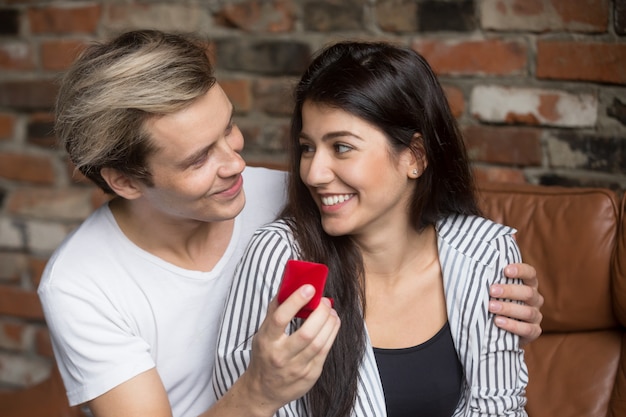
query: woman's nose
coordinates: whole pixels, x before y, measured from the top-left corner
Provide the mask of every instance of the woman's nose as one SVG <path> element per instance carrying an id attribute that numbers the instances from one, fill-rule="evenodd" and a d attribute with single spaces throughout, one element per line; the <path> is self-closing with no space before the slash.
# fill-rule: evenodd
<path id="1" fill-rule="evenodd" d="M 333 177 L 333 173 L 328 156 L 321 152 L 317 151 L 311 158 L 304 158 L 301 162 L 301 167 L 300 171 L 302 180 L 309 186 L 318 187 L 329 183 Z"/>

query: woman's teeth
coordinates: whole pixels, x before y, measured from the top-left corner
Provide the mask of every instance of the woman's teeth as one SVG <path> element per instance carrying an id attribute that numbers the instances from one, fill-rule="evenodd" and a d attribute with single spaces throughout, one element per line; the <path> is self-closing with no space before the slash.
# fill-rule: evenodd
<path id="1" fill-rule="evenodd" d="M 353 196 L 352 194 L 345 194 L 343 195 L 337 195 L 331 196 L 321 197 L 322 204 L 326 206 L 336 205 L 337 204 L 345 202 Z"/>

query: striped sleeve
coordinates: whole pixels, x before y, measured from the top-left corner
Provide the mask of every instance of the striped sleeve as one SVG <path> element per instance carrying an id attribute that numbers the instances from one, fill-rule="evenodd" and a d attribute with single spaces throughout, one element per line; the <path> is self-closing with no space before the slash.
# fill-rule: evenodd
<path id="1" fill-rule="evenodd" d="M 527 416 L 524 408 L 526 401 L 525 392 L 528 381 L 528 374 L 523 351 L 519 346 L 519 337 L 496 326 L 493 314 L 488 312 L 489 286 L 495 283 L 519 283 L 519 280 L 511 280 L 504 276 L 504 267 L 510 263 L 522 262 L 519 249 L 513 237 L 515 230 L 479 217 L 458 216 L 448 224 L 440 225 L 440 260 L 445 288 L 449 319 L 456 348 L 465 371 L 466 392 L 454 416 Z"/>
<path id="2" fill-rule="evenodd" d="M 294 250 L 287 225 L 283 222 L 277 221 L 258 230 L 251 239 L 240 263 L 236 268 L 235 275 L 227 300 L 219 334 L 213 378 L 213 388 L 217 399 L 221 398 L 244 372 L 249 364 L 251 357 L 252 339 L 263 321 L 270 302 L 277 292 L 287 260 L 294 258 Z M 305 416 L 304 401 L 295 401 L 278 410 L 277 416 Z M 295 325 L 293 321 L 287 332 L 295 332 Z"/>

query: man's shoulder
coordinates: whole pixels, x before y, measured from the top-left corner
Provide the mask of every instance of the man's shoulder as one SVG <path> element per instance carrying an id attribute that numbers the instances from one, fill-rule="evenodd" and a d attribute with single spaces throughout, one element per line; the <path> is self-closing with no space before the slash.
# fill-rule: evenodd
<path id="1" fill-rule="evenodd" d="M 247 185 L 261 185 L 265 187 L 277 187 L 283 190 L 286 185 L 287 176 L 287 172 L 282 170 L 272 169 L 263 167 L 247 166 L 243 172 L 244 182 L 244 187 Z"/>
<path id="2" fill-rule="evenodd" d="M 96 210 L 75 229 L 69 233 L 52 255 L 48 262 L 42 278 L 42 283 L 48 281 L 51 277 L 53 271 L 62 271 L 62 275 L 72 276 L 66 271 L 78 271 L 85 268 L 90 269 L 97 266 L 94 264 L 103 264 L 109 261 L 106 254 L 112 244 L 110 240 L 114 231 L 114 226 L 111 222 L 108 207 L 105 205 Z"/>
<path id="3" fill-rule="evenodd" d="M 244 179 L 244 187 L 246 198 L 246 202 L 245 209 L 257 212 L 267 212 L 271 215 L 266 221 L 274 220 L 280 210 L 284 205 L 286 200 L 287 178 L 287 173 L 284 171 L 258 167 L 247 167 L 244 171 L 243 175 Z"/>

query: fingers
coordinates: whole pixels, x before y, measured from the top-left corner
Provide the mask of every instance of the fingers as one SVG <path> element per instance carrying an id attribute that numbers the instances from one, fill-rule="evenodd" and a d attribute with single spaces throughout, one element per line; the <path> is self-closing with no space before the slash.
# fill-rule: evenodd
<path id="1" fill-rule="evenodd" d="M 538 310 L 543 306 L 544 298 L 539 292 L 537 288 L 532 286 L 519 284 L 495 284 L 490 287 L 490 294 L 492 297 L 522 302 L 528 306 Z"/>
<path id="2" fill-rule="evenodd" d="M 340 321 L 336 311 L 331 306 L 331 304 L 327 298 L 323 298 L 320 304 L 293 335 L 298 339 L 296 343 L 304 347 L 302 354 L 307 361 L 315 358 L 321 359 L 323 362 L 334 341 L 340 326 Z"/>
<path id="3" fill-rule="evenodd" d="M 533 341 L 541 335 L 542 330 L 540 325 L 543 317 L 538 307 L 531 306 L 508 301 L 490 300 L 489 307 L 490 312 L 496 314 L 495 320 L 495 324 L 499 327 L 520 336 L 520 345 L 523 346 Z M 512 284 L 515 287 L 523 287 L 525 286 Z M 543 298 L 542 299 L 541 304 L 543 304 Z"/>
<path id="4" fill-rule="evenodd" d="M 290 335 L 285 335 L 285 329 L 298 311 L 313 297 L 315 290 L 313 286 L 307 284 L 302 286 L 291 295 L 278 307 L 276 299 L 272 300 L 267 316 L 259 331 L 259 340 L 275 346 L 280 346 L 282 353 L 282 359 L 287 362 L 293 360 L 300 360 L 297 356 L 302 355 L 305 361 L 311 360 L 321 353 L 324 359 L 338 332 L 340 321 L 336 312 L 327 298 L 323 298 L 318 306 L 303 323 L 297 331 Z"/>
<path id="5" fill-rule="evenodd" d="M 500 316 L 506 317 L 531 324 L 540 325 L 543 317 L 539 309 L 537 308 L 526 305 L 508 301 L 494 300 L 490 300 L 489 305 L 489 311 Z"/>
<path id="6" fill-rule="evenodd" d="M 540 311 L 545 299 L 538 291 L 538 281 L 535 268 L 527 264 L 519 263 L 506 266 L 504 272 L 507 277 L 521 279 L 524 284 L 495 284 L 490 287 L 490 296 L 497 298 L 489 301 L 489 312 L 496 314 L 495 323 L 498 327 L 520 336 L 520 345 L 526 345 L 540 336 L 542 331 L 541 324 L 543 317 Z"/>
<path id="7" fill-rule="evenodd" d="M 528 264 L 522 263 L 518 263 L 516 264 L 511 264 L 506 266 L 504 270 L 505 275 L 509 278 L 517 278 L 522 280 L 524 284 L 538 289 L 538 281 L 536 271 L 534 267 Z"/>
<path id="8" fill-rule="evenodd" d="M 520 346 L 524 346 L 535 340 L 540 336 L 542 331 L 540 325 L 527 323 L 500 316 L 495 316 L 495 324 L 500 328 L 520 336 Z"/>
<path id="9" fill-rule="evenodd" d="M 294 291 L 279 307 L 276 297 L 271 301 L 264 324 L 268 327 L 267 331 L 269 336 L 273 338 L 277 338 L 284 334 L 284 330 L 291 320 L 295 317 L 296 313 L 312 299 L 315 293 L 315 289 L 311 284 L 306 284 Z"/>
<path id="10" fill-rule="evenodd" d="M 340 320 L 335 310 L 331 308 L 329 300 L 323 297 L 319 305 L 295 332 L 291 334 L 285 333 L 285 328 L 298 311 L 310 298 L 308 291 L 302 287 L 278 307 L 276 299 L 272 300 L 266 319 L 254 338 L 251 364 L 247 371 L 248 379 L 259 381 L 253 386 L 257 386 L 266 400 L 281 405 L 300 397 L 309 391 L 321 373 L 324 362 L 340 327 Z M 273 339 L 270 334 L 276 335 Z"/>

